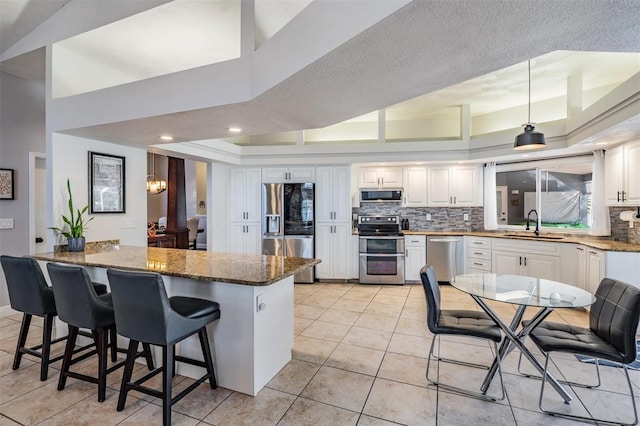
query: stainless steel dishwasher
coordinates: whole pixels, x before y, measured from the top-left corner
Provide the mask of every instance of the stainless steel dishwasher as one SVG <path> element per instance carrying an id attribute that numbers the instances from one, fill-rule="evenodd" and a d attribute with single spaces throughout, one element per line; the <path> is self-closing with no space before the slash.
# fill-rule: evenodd
<path id="1" fill-rule="evenodd" d="M 438 282 L 449 284 L 450 278 L 456 275 L 464 273 L 464 267 L 463 263 L 464 257 L 464 250 L 463 237 L 447 236 L 438 237 L 434 236 L 427 237 L 427 264 L 432 265 L 435 271 Z"/>

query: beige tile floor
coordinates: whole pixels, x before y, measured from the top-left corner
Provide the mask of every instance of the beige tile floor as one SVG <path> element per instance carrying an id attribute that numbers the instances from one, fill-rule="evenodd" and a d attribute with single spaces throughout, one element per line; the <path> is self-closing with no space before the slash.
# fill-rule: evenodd
<path id="1" fill-rule="evenodd" d="M 295 340 L 291 361 L 255 398 L 221 388 L 214 391 L 204 384 L 177 404 L 173 411 L 173 425 L 393 425 L 561 425 L 578 423 L 541 414 L 537 405 L 540 381 L 517 375 L 517 351 L 510 354 L 503 363 L 507 398 L 499 403 L 486 402 L 454 394 L 427 384 L 424 374 L 431 337 L 425 322 L 426 309 L 422 287 L 418 285 L 398 286 L 372 286 L 337 283 L 319 283 L 312 285 L 295 285 Z M 121 370 L 112 374 L 108 382 L 107 400 L 97 403 L 96 385 L 69 379 L 63 392 L 55 390 L 60 362 L 54 364 L 46 382 L 39 382 L 39 363 L 26 355 L 20 370 L 12 371 L 11 366 L 21 315 L 0 318 L 0 425 L 143 425 L 162 424 L 161 401 L 143 394 L 131 393 L 124 411 L 115 411 Z M 627 392 L 624 376 L 619 368 L 602 368 L 603 390 L 569 389 L 575 400 L 566 406 L 551 389 L 545 395 L 545 403 L 571 412 L 586 413 L 585 405 L 596 415 L 615 415 L 621 421 L 630 419 L 631 404 L 620 395 Z M 492 358 L 490 346 L 479 340 L 443 337 L 440 343 L 441 351 L 461 359 L 489 362 Z M 465 387 L 479 385 L 483 371 L 442 364 L 436 372 L 442 380 Z M 579 363 L 571 356 L 558 355 L 553 360 L 567 378 L 575 380 L 592 380 L 593 366 Z M 442 286 L 443 309 L 479 309 L 470 297 L 448 286 Z M 586 325 L 587 312 L 559 309 L 552 314 L 552 320 Z M 492 303 L 493 308 L 508 320 L 516 310 L 512 305 Z M 190 383 L 192 379 L 176 376 L 173 389 L 178 392 Z M 77 367 L 90 374 L 96 369 L 96 362 L 90 358 Z M 29 339 L 35 342 L 41 338 L 41 329 L 36 328 Z M 640 385 L 640 373 L 632 372 L 635 389 Z M 496 380 L 489 392 L 497 392 Z M 59 344 L 56 353 L 64 349 Z"/>

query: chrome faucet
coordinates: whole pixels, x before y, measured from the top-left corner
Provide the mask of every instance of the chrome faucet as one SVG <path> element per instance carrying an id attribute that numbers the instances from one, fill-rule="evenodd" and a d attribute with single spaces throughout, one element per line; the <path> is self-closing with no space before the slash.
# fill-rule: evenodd
<path id="1" fill-rule="evenodd" d="M 540 233 L 539 226 L 539 222 L 538 213 L 535 209 L 531 209 L 527 215 L 526 226 L 525 230 L 530 230 L 530 215 L 535 212 L 536 216 L 536 227 L 534 233 L 538 237 Z"/>

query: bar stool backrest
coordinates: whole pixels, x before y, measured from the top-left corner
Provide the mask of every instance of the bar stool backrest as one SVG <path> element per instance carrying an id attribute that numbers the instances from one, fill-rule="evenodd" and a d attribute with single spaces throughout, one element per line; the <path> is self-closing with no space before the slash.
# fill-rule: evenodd
<path id="1" fill-rule="evenodd" d="M 427 323 L 431 332 L 436 332 L 438 321 L 440 314 L 440 302 L 441 300 L 439 286 L 433 266 L 427 265 L 421 268 L 420 274 L 427 304 Z"/>
<path id="2" fill-rule="evenodd" d="M 47 267 L 54 292 L 59 318 L 68 324 L 80 328 L 88 328 L 94 330 L 113 324 L 113 308 L 106 302 L 98 297 L 91 280 L 85 269 L 81 267 L 48 263 Z"/>
<path id="3" fill-rule="evenodd" d="M 14 310 L 29 314 L 41 316 L 46 313 L 56 313 L 56 307 L 52 289 L 48 286 L 40 267 L 35 259 L 2 255 L 0 260 L 6 279 L 11 306 Z"/>
<path id="4" fill-rule="evenodd" d="M 119 334 L 134 340 L 146 342 L 158 345 L 166 345 L 169 336 L 174 334 L 170 328 L 176 324 L 171 317 L 176 315 L 171 308 L 162 277 L 158 274 L 154 273 L 124 271 L 109 269 L 107 273 L 111 289 L 115 313 L 116 326 Z"/>
<path id="5" fill-rule="evenodd" d="M 590 307 L 590 329 L 602 339 L 619 350 L 627 364 L 635 361 L 637 355 L 636 332 L 640 318 L 640 289 L 626 283 L 608 278 L 604 278 L 599 285 L 595 295 L 597 301 Z"/>

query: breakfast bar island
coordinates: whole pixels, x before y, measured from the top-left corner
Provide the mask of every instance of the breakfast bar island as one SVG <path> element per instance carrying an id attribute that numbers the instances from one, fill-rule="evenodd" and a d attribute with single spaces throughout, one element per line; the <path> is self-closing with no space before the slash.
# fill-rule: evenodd
<path id="1" fill-rule="evenodd" d="M 46 261 L 84 266 L 94 282 L 108 283 L 106 272 L 108 268 L 158 273 L 162 275 L 168 296 L 188 296 L 217 301 L 221 307 L 221 318 L 211 328 L 210 335 L 218 384 L 225 388 L 255 396 L 290 360 L 294 337 L 294 273 L 318 264 L 319 260 L 293 257 L 250 255 L 164 248 L 126 246 L 115 244 L 92 248 L 76 253 L 64 251 L 29 255 L 39 261 L 46 275 Z M 175 353 L 196 357 L 202 354 L 197 336 L 192 336 L 179 344 Z M 195 378 L 202 376 L 199 367 L 178 363 L 177 374 Z M 64 334 L 66 327 L 56 327 L 57 334 Z"/>

